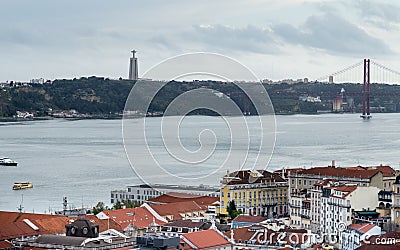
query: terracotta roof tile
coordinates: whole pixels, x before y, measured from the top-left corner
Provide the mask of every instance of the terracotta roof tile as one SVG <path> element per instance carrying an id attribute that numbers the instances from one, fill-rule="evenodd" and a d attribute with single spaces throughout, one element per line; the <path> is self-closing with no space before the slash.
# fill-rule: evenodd
<path id="1" fill-rule="evenodd" d="M 255 216 L 243 215 L 239 215 L 232 221 L 235 222 L 244 222 L 259 223 L 264 221 L 268 219 L 267 218 L 260 216 Z"/>
<path id="2" fill-rule="evenodd" d="M 38 214 L 25 213 L 11 212 L 6 212 L 0 211 L 0 240 L 9 239 L 25 236 L 31 236 L 47 234 L 54 234 L 65 233 L 65 226 L 69 221 L 68 217 L 56 215 Z M 39 230 L 35 230 L 23 221 L 23 220 L 27 219 L 36 226 Z"/>
<path id="3" fill-rule="evenodd" d="M 198 204 L 194 201 L 187 201 L 183 202 L 180 202 L 172 203 L 157 205 L 150 205 L 151 208 L 162 217 L 168 217 L 167 220 L 178 220 L 183 219 L 185 218 L 181 215 L 183 214 L 198 213 L 202 213 L 206 211 L 208 206 L 204 205 L 200 205 Z"/>
<path id="4" fill-rule="evenodd" d="M 212 229 L 208 229 L 210 230 L 204 230 L 195 232 L 187 233 L 182 235 L 182 239 L 187 243 L 187 246 L 190 246 L 190 244 L 194 245 L 198 249 L 213 249 L 217 247 L 219 248 L 222 247 L 230 246 L 230 244 L 228 240 L 224 238 L 221 234 Z M 192 248 L 187 248 L 190 249 Z"/>
<path id="5" fill-rule="evenodd" d="M 130 208 L 114 210 L 107 211 L 109 215 L 110 219 L 111 219 L 117 223 L 122 229 L 123 230 L 131 224 L 135 227 L 138 228 L 147 228 L 153 223 L 153 219 L 156 224 L 161 225 L 165 224 L 166 223 L 157 219 L 146 209 L 142 207 L 137 207 L 135 208 Z"/>
<path id="6" fill-rule="evenodd" d="M 354 170 L 343 168 L 338 168 L 329 166 L 327 167 L 318 167 L 307 169 L 302 169 L 304 170 L 298 172 L 298 174 L 311 175 L 327 176 L 332 177 L 337 177 L 356 178 L 365 178 L 369 179 L 381 172 L 377 169 L 359 170 Z"/>
<path id="7" fill-rule="evenodd" d="M 366 233 L 370 230 L 376 226 L 373 224 L 369 224 L 365 223 L 363 224 L 353 224 L 349 225 L 349 227 L 360 231 L 364 233 Z"/>
<path id="8" fill-rule="evenodd" d="M 181 193 L 175 192 L 172 192 L 165 194 L 148 200 L 147 203 L 152 204 L 163 204 L 179 202 L 190 201 L 196 201 L 197 204 L 210 205 L 214 203 L 219 201 L 219 197 L 203 196 L 196 195 Z"/>

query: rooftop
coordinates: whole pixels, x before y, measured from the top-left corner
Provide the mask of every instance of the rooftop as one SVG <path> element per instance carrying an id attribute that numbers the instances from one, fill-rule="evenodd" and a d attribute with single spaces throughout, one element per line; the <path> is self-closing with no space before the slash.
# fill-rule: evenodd
<path id="1" fill-rule="evenodd" d="M 205 249 L 219 247 L 223 247 L 230 246 L 230 242 L 226 239 L 219 233 L 212 229 L 208 229 L 210 230 L 206 230 L 188 233 L 182 235 L 182 239 L 186 244 L 187 245 L 183 248 L 186 249 Z"/>
<path id="2" fill-rule="evenodd" d="M 280 174 L 276 173 L 272 173 L 268 171 L 264 170 L 258 170 L 254 171 L 250 170 L 240 170 L 232 173 L 227 173 L 227 175 L 223 177 L 225 178 L 223 179 L 227 180 L 227 185 L 248 184 L 258 183 L 277 182 L 286 182 L 286 180 L 282 178 Z"/>
<path id="3" fill-rule="evenodd" d="M 131 225 L 137 228 L 146 228 L 150 227 L 153 222 L 158 225 L 162 225 L 166 223 L 160 220 L 159 220 L 152 215 L 146 208 L 142 207 L 137 207 L 135 208 L 130 208 L 114 210 L 106 211 L 105 214 L 109 216 L 111 220 L 118 224 L 123 231 L 126 228 Z M 108 223 L 106 218 L 102 220 L 100 220 Z M 119 228 L 114 228 L 117 229 Z"/>
<path id="4" fill-rule="evenodd" d="M 357 230 L 363 233 L 367 233 L 369 231 L 376 226 L 373 224 L 363 223 L 365 224 L 352 224 L 348 226 L 349 228 Z"/>
<path id="5" fill-rule="evenodd" d="M 0 211 L 0 240 L 17 238 L 21 237 L 42 235 L 45 234 L 54 234 L 65 233 L 65 225 L 69 223 L 69 218 L 64 216 L 43 214 L 37 214 Z"/>
<path id="6" fill-rule="evenodd" d="M 195 195 L 183 193 L 173 192 L 169 192 L 169 193 L 161 195 L 157 197 L 148 200 L 147 203 L 152 204 L 163 204 L 179 202 L 190 201 L 196 201 L 197 204 L 204 205 L 211 205 L 217 202 L 219 202 L 219 197 L 203 196 Z"/>
<path id="7" fill-rule="evenodd" d="M 310 175 L 327 176 L 332 177 L 353 178 L 369 179 L 382 172 L 378 169 L 373 169 L 361 170 L 350 168 L 341 168 L 329 166 L 325 167 L 316 167 L 308 169 L 304 169 L 301 171 L 299 171 L 295 174 L 302 175 Z"/>
<path id="8" fill-rule="evenodd" d="M 254 216 L 244 215 L 240 215 L 233 219 L 233 222 L 243 222 L 258 223 L 262 222 L 266 220 L 267 220 L 267 218 L 260 216 Z"/>

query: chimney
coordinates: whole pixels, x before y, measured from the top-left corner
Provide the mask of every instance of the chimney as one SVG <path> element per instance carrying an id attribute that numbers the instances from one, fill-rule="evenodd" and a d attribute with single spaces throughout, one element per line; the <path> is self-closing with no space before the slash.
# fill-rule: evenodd
<path id="1" fill-rule="evenodd" d="M 231 244 L 232 243 L 236 242 L 234 240 L 234 232 L 231 228 L 230 235 Z"/>
<path id="2" fill-rule="evenodd" d="M 335 167 L 335 160 L 332 160 L 332 165 L 330 166 Z"/>

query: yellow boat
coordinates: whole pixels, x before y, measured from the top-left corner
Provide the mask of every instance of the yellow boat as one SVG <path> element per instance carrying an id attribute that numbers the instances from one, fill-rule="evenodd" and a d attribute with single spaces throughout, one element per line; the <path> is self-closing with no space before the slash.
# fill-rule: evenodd
<path id="1" fill-rule="evenodd" d="M 14 182 L 13 189 L 14 190 L 20 190 L 22 189 L 33 188 L 33 184 L 30 182 Z"/>

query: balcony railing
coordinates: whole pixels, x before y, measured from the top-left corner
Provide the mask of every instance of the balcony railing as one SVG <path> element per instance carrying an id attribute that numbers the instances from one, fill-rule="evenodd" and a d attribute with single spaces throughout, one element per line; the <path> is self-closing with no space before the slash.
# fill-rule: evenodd
<path id="1" fill-rule="evenodd" d="M 346 204 L 341 204 L 333 202 L 328 201 L 327 204 L 335 206 L 337 206 L 345 208 L 351 208 L 351 206 Z"/>
<path id="2" fill-rule="evenodd" d="M 300 216 L 301 218 L 310 219 L 310 216 L 305 214 L 300 214 Z"/>

